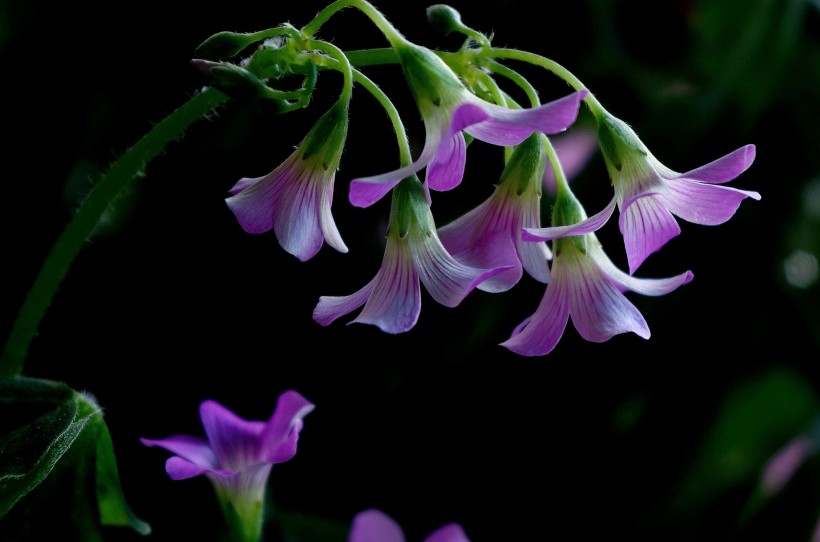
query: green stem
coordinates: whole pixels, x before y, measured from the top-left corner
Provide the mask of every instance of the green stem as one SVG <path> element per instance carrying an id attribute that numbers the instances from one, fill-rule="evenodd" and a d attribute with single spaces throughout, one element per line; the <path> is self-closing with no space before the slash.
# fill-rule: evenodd
<path id="1" fill-rule="evenodd" d="M 363 67 L 377 65 L 398 64 L 399 60 L 395 50 L 391 48 L 373 48 L 375 49 L 356 50 L 345 53 L 351 64 L 355 67 Z"/>
<path id="2" fill-rule="evenodd" d="M 530 63 L 543 68 L 551 72 L 565 81 L 577 91 L 584 90 L 588 90 L 580 80 L 567 69 L 552 60 L 537 54 L 514 49 L 500 48 L 492 48 L 487 51 L 487 57 L 494 58 L 511 59 Z M 592 93 L 588 93 L 584 100 L 590 110 L 596 118 L 606 113 L 605 110 L 598 100 Z"/>
<path id="3" fill-rule="evenodd" d="M 367 89 L 385 110 L 391 122 L 397 138 L 397 142 L 399 149 L 401 166 L 409 165 L 412 161 L 411 151 L 404 126 L 397 109 L 390 99 L 375 83 L 359 70 L 352 69 L 353 79 Z M 324 56 L 313 58 L 314 63 L 324 68 L 337 69 L 341 62 L 335 59 Z M 344 55 L 349 58 L 349 54 Z M 354 64 L 351 60 L 350 64 Z"/>
<path id="4" fill-rule="evenodd" d="M 526 94 L 530 101 L 532 107 L 538 107 L 540 104 L 538 93 L 529 81 L 516 71 L 504 65 L 491 60 L 488 67 L 494 72 L 509 79 L 519 86 Z"/>
<path id="5" fill-rule="evenodd" d="M 304 36 L 309 38 L 316 34 L 322 25 L 336 13 L 341 10 L 347 7 L 355 7 L 365 14 L 379 29 L 393 46 L 407 41 L 388 20 L 371 4 L 365 0 L 337 0 L 319 12 L 313 20 L 302 28 L 301 31 Z"/>
<path id="6" fill-rule="evenodd" d="M 385 110 L 392 124 L 397 140 L 400 156 L 400 166 L 403 167 L 412 163 L 412 156 L 404 125 L 395 106 L 385 93 L 371 80 L 358 70 L 354 70 L 354 78 L 371 93 Z"/>
<path id="7" fill-rule="evenodd" d="M 19 312 L 0 357 L 0 378 L 13 377 L 20 374 L 31 342 L 37 334 L 37 330 L 61 282 L 66 275 L 73 261 L 111 202 L 125 186 L 145 168 L 148 162 L 162 152 L 168 144 L 178 139 L 185 129 L 212 110 L 228 100 L 227 96 L 215 88 L 208 88 L 192 98 L 155 126 L 117 160 L 93 188 L 54 244 L 43 265 Z"/>
<path id="8" fill-rule="evenodd" d="M 557 191 L 562 192 L 569 189 L 569 187 L 565 173 L 556 151 L 548 136 L 542 135 L 542 142 L 547 155 L 548 160 L 553 170 L 556 179 Z"/>

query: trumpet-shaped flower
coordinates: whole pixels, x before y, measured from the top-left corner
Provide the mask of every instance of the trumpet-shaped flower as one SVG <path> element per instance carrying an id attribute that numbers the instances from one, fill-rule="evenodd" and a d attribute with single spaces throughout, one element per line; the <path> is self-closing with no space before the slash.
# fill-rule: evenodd
<path id="1" fill-rule="evenodd" d="M 735 178 L 751 166 L 755 157 L 755 145 L 747 145 L 703 166 L 685 173 L 678 173 L 666 167 L 651 154 L 632 129 L 625 122 L 604 113 L 599 121 L 599 141 L 613 186 L 620 211 L 619 226 L 624 239 L 630 273 L 634 272 L 649 255 L 657 251 L 681 231 L 675 216 L 692 223 L 704 225 L 718 225 L 727 221 L 734 215 L 742 200 L 749 198 L 760 200 L 760 194 L 753 191 L 746 191 L 720 185 Z"/>
<path id="2" fill-rule="evenodd" d="M 349 198 L 354 206 L 366 207 L 379 200 L 399 182 L 426 167 L 426 183 L 431 190 L 444 191 L 454 188 L 461 182 L 465 169 L 467 145 L 462 131 L 486 143 L 503 146 L 516 146 L 533 133 L 555 134 L 563 131 L 575 121 L 581 101 L 588 93 L 585 89 L 540 106 L 527 109 L 510 109 L 485 101 L 469 91 L 448 65 L 431 50 L 405 41 L 399 41 L 394 46 L 407 81 L 422 116 L 426 134 L 425 144 L 417 160 L 411 164 L 380 175 L 351 180 Z"/>
<path id="3" fill-rule="evenodd" d="M 533 134 L 514 149 L 506 165 L 500 181 L 490 197 L 474 209 L 438 230 L 442 244 L 456 258 L 475 267 L 495 267 L 507 264 L 510 268 L 491 277 L 478 285 L 479 289 L 490 292 L 500 292 L 508 290 L 519 281 L 523 273 L 522 266 L 535 279 L 545 283 L 549 281 L 549 269 L 548 260 L 552 256 L 545 242 L 523 242 L 521 235 L 522 227 L 541 228 L 540 213 L 541 184 L 546 158 L 541 134 Z"/>
<path id="4" fill-rule="evenodd" d="M 525 229 L 523 235 L 524 240 L 541 241 L 554 240 L 554 257 L 551 272 L 551 280 L 535 313 L 516 327 L 511 337 L 501 345 L 523 356 L 545 355 L 552 351 L 562 336 L 570 316 L 578 333 L 586 340 L 593 342 L 605 342 L 618 333 L 633 332 L 646 340 L 651 335 L 648 326 L 640 311 L 623 295 L 627 290 L 649 296 L 664 295 L 691 281 L 694 275 L 689 271 L 671 278 L 659 279 L 637 279 L 617 269 L 604 252 L 594 233 L 609 219 L 615 208 L 615 199 L 603 211 L 587 219 L 579 201 L 559 187 L 558 197 L 553 213 L 553 228 Z"/>
<path id="5" fill-rule="evenodd" d="M 296 391 L 287 391 L 279 396 L 275 410 L 268 421 L 249 421 L 241 418 L 214 400 L 206 400 L 200 406 L 199 413 L 207 439 L 188 435 L 176 435 L 161 439 L 140 439 L 147 446 L 159 446 L 175 454 L 166 461 L 166 472 L 171 479 L 180 480 L 204 474 L 213 485 L 231 530 L 242 540 L 258 540 L 261 524 L 265 488 L 273 465 L 290 460 L 296 453 L 299 434 L 303 426 L 303 418 L 315 407 Z"/>
<path id="6" fill-rule="evenodd" d="M 349 542 L 405 542 L 405 538 L 401 528 L 394 520 L 380 510 L 369 509 L 358 513 L 355 517 L 349 535 Z M 425 538 L 423 542 L 470 542 L 461 526 L 455 523 L 450 523 L 439 528 Z"/>
<path id="7" fill-rule="evenodd" d="M 280 245 L 288 252 L 302 261 L 307 261 L 318 253 L 324 241 L 337 250 L 344 253 L 348 250 L 341 237 L 331 213 L 335 177 L 340 161 L 348 129 L 348 99 L 341 99 L 323 115 L 293 153 L 280 165 L 270 173 L 262 177 L 240 179 L 232 188 L 226 202 L 244 230 L 250 233 L 263 233 L 273 229 Z"/>
<path id="8" fill-rule="evenodd" d="M 313 318 L 322 325 L 328 325 L 338 318 L 363 306 L 362 312 L 350 323 L 365 323 L 375 325 L 385 332 L 395 334 L 407 331 L 415 325 L 421 309 L 421 282 L 436 301 L 448 307 L 455 307 L 481 282 L 508 268 L 504 266 L 486 269 L 469 266 L 457 260 L 447 252 L 438 237 L 426 193 L 419 179 L 414 175 L 398 185 L 394 191 L 385 251 L 381 268 L 370 282 L 354 294 L 339 297 L 322 296 L 313 312 Z"/>

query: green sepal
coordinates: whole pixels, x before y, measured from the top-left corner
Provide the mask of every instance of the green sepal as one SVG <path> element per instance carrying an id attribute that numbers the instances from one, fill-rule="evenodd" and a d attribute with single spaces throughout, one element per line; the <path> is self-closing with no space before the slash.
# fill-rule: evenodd
<path id="1" fill-rule="evenodd" d="M 644 156 L 648 156 L 648 151 L 638 137 L 634 130 L 621 120 L 606 113 L 598 119 L 598 134 L 599 144 L 608 167 L 620 172 L 625 161 L 630 159 L 629 155 L 634 153 Z M 610 171 L 611 175 L 615 172 Z"/>

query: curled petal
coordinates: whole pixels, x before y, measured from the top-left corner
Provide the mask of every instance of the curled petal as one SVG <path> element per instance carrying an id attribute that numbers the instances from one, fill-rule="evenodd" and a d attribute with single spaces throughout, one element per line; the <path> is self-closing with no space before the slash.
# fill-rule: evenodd
<path id="1" fill-rule="evenodd" d="M 426 166 L 435 156 L 438 150 L 446 129 L 429 122 L 426 126 L 426 134 L 425 145 L 417 160 L 411 164 L 389 172 L 378 175 L 353 179 L 349 186 L 349 202 L 356 207 L 367 207 L 378 201 L 402 180 L 415 174 Z"/>
<path id="2" fill-rule="evenodd" d="M 216 469 L 210 469 L 190 462 L 178 456 L 173 456 L 168 459 L 165 466 L 166 472 L 172 480 L 181 480 L 191 478 L 207 472 L 214 472 Z"/>
<path id="3" fill-rule="evenodd" d="M 560 340 L 565 330 L 569 317 L 569 297 L 564 284 L 553 279 L 547 287 L 544 295 L 537 309 L 534 314 L 515 328 L 511 337 L 500 345 L 520 355 L 527 356 L 541 356 L 550 353 Z"/>
<path id="4" fill-rule="evenodd" d="M 446 191 L 455 188 L 462 180 L 464 173 L 466 161 L 466 143 L 463 135 L 460 131 L 443 139 L 436 154 L 427 166 L 426 182 L 431 190 Z"/>
<path id="5" fill-rule="evenodd" d="M 269 231 L 273 228 L 276 205 L 280 198 L 284 185 L 289 181 L 278 179 L 278 169 L 267 176 L 254 179 L 246 178 L 241 179 L 231 190 L 232 196 L 225 199 L 226 203 L 235 216 L 240 225 L 246 233 L 260 234 Z"/>
<path id="6" fill-rule="evenodd" d="M 364 287 L 355 293 L 347 296 L 324 296 L 320 297 L 319 301 L 313 312 L 313 319 L 323 326 L 327 326 L 338 318 L 347 314 L 357 309 L 365 304 L 376 282 L 376 277 Z"/>
<path id="7" fill-rule="evenodd" d="M 198 437 L 186 435 L 177 435 L 158 440 L 141 438 L 141 443 L 147 446 L 159 446 L 198 466 L 208 469 L 213 469 L 217 468 L 218 460 L 214 451 L 206 440 Z"/>
<path id="8" fill-rule="evenodd" d="M 761 196 L 758 192 L 740 190 L 728 187 L 693 182 L 682 178 L 667 181 L 667 188 L 660 197 L 667 209 L 674 214 L 689 222 L 704 225 L 718 225 L 727 221 L 735 214 L 742 200 L 749 198 L 760 200 Z"/>
<path id="9" fill-rule="evenodd" d="M 560 226 L 540 228 L 524 228 L 522 232 L 522 239 L 525 241 L 548 241 L 569 236 L 576 236 L 594 232 L 601 228 L 608 220 L 613 213 L 616 207 L 616 200 L 614 197 L 607 206 L 601 211 L 590 217 L 575 224 L 564 226 Z"/>
<path id="10" fill-rule="evenodd" d="M 713 184 L 718 184 L 730 181 L 738 176 L 749 168 L 755 159 L 756 153 L 756 146 L 751 144 L 740 148 L 710 163 L 688 172 L 680 175 L 679 177 Z"/>
<path id="11" fill-rule="evenodd" d="M 541 132 L 547 134 L 553 134 L 562 132 L 576 120 L 581 100 L 589 93 L 585 89 L 540 106 L 532 108 L 514 110 L 487 103 L 481 105 L 492 116 L 487 120 L 465 128 L 466 132 L 478 139 L 495 145 L 512 146 L 520 143 L 534 132 Z"/>
<path id="12" fill-rule="evenodd" d="M 302 418 L 312 411 L 316 407 L 296 391 L 289 390 L 279 396 L 276 407 L 272 416 L 265 426 L 259 441 L 259 456 L 265 461 L 271 463 L 281 463 L 289 460 L 295 455 L 298 437 L 302 427 Z"/>

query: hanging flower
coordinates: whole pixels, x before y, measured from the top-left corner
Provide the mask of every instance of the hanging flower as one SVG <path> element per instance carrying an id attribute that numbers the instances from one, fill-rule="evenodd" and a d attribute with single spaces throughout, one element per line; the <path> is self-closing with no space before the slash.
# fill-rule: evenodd
<path id="1" fill-rule="evenodd" d="M 420 283 L 424 284 L 431 296 L 438 302 L 448 307 L 455 307 L 481 282 L 508 268 L 507 266 L 491 268 L 475 268 L 458 261 L 449 254 L 438 237 L 427 197 L 419 179 L 414 175 L 398 185 L 394 191 L 384 256 L 381 268 L 370 282 L 354 294 L 338 297 L 322 296 L 313 312 L 313 318 L 322 325 L 328 325 L 338 318 L 364 306 L 358 316 L 351 322 L 373 324 L 388 333 L 395 334 L 407 331 L 414 326 L 419 316 L 421 305 Z"/>
<path id="2" fill-rule="evenodd" d="M 316 255 L 324 242 L 343 253 L 348 251 L 341 237 L 331 213 L 335 176 L 338 169 L 348 129 L 348 99 L 341 99 L 323 115 L 297 148 L 282 164 L 266 176 L 240 179 L 232 188 L 226 202 L 244 230 L 249 233 L 263 233 L 273 229 L 281 247 L 304 262 Z"/>
<path id="3" fill-rule="evenodd" d="M 405 538 L 401 528 L 394 520 L 380 510 L 369 509 L 358 513 L 354 518 L 349 537 L 349 542 L 405 542 Z M 425 538 L 423 542 L 470 542 L 461 526 L 455 523 L 450 523 L 439 528 Z"/>
<path id="4" fill-rule="evenodd" d="M 516 146 L 533 133 L 555 134 L 563 131 L 576 120 L 581 100 L 588 94 L 586 90 L 579 91 L 541 106 L 527 109 L 509 109 L 483 100 L 469 91 L 450 68 L 432 50 L 404 41 L 398 41 L 394 46 L 405 76 L 423 119 L 426 133 L 425 144 L 418 159 L 413 164 L 379 175 L 351 180 L 349 198 L 354 206 L 366 207 L 376 202 L 401 180 L 427 167 L 425 183 L 433 190 L 445 191 L 456 187 L 462 181 L 466 160 L 466 142 L 462 131 L 477 139 L 495 145 Z"/>
<path id="5" fill-rule="evenodd" d="M 519 281 L 523 273 L 522 266 L 535 279 L 545 283 L 549 281 L 549 269 L 548 260 L 552 256 L 545 242 L 523 242 L 521 236 L 522 227 L 540 228 L 540 214 L 541 184 L 546 161 L 546 156 L 540 134 L 533 134 L 514 148 L 502 174 L 501 179 L 491 196 L 477 207 L 437 231 L 443 245 L 454 257 L 468 264 L 478 267 L 510 266 L 507 270 L 494 275 L 478 285 L 479 289 L 490 292 L 502 292 L 510 289 Z"/>
<path id="6" fill-rule="evenodd" d="M 659 279 L 637 279 L 617 269 L 605 253 L 594 233 L 609 219 L 615 208 L 614 199 L 604 210 L 588 219 L 583 209 L 568 188 L 562 189 L 561 185 L 553 212 L 553 228 L 524 229 L 523 239 L 540 242 L 554 240 L 554 256 L 551 272 L 551 280 L 535 313 L 516 327 L 508 340 L 501 345 L 524 356 L 545 355 L 552 351 L 562 336 L 570 316 L 576 329 L 584 339 L 593 342 L 604 342 L 617 334 L 632 332 L 645 339 L 651 337 L 648 325 L 640 312 L 623 294 L 628 291 L 650 296 L 664 295 L 691 281 L 694 275 L 689 271 L 671 278 Z"/>
<path id="7" fill-rule="evenodd" d="M 290 460 L 296 453 L 298 437 L 303 425 L 302 418 L 315 407 L 296 391 L 287 391 L 279 396 L 275 410 L 268 421 L 249 421 L 241 418 L 214 400 L 206 400 L 199 407 L 200 416 L 207 439 L 186 435 L 176 435 L 162 439 L 140 439 L 144 445 L 161 447 L 175 454 L 166 461 L 166 472 L 172 480 L 181 480 L 204 474 L 213 485 L 231 531 L 241 541 L 258 542 L 261 530 L 265 488 L 273 465 Z"/>
<path id="8" fill-rule="evenodd" d="M 758 200 L 762 197 L 757 192 L 741 190 L 720 185 L 735 178 L 751 166 L 755 157 L 755 145 L 747 145 L 703 166 L 685 173 L 678 173 L 666 167 L 652 155 L 633 130 L 625 122 L 605 113 L 599 120 L 599 141 L 614 189 L 620 213 L 619 226 L 624 239 L 630 273 L 634 272 L 648 256 L 658 250 L 681 231 L 675 216 L 692 223 L 704 225 L 718 225 L 727 221 L 734 215 L 742 200 L 749 198 Z"/>

